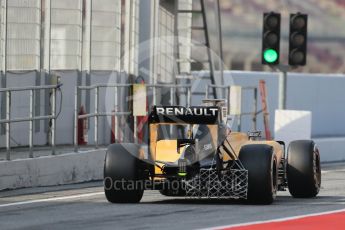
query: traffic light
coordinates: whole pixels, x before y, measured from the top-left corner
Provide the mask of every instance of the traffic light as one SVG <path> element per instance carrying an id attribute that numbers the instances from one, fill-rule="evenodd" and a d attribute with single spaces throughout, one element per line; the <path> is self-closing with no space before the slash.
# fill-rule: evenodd
<path id="1" fill-rule="evenodd" d="M 280 38 L 280 27 L 281 17 L 279 13 L 269 12 L 271 13 L 264 13 L 263 18 L 263 23 L 262 44 L 262 64 L 275 65 L 279 64 Z"/>
<path id="2" fill-rule="evenodd" d="M 305 14 L 295 13 L 297 14 L 290 14 L 290 23 L 289 44 L 289 65 L 296 66 L 301 66 L 306 64 L 307 41 L 307 22 L 308 16 Z"/>

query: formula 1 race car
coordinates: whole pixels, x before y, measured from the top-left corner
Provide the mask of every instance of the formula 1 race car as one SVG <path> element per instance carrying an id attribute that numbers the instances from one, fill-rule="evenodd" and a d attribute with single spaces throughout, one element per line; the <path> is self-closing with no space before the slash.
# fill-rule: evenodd
<path id="1" fill-rule="evenodd" d="M 314 142 L 310 140 L 299 140 L 291 142 L 286 153 L 284 142 L 260 140 L 260 132 L 243 133 L 237 132 L 231 132 L 227 125 L 228 118 L 224 100 L 205 100 L 203 106 L 199 106 L 186 108 L 178 106 L 154 106 L 148 120 L 149 138 L 147 149 L 135 144 L 113 144 L 109 146 L 106 155 L 104 169 L 104 185 L 105 195 L 108 201 L 114 203 L 132 203 L 141 201 L 144 190 L 158 190 L 165 196 L 184 196 L 194 198 L 214 198 L 247 200 L 251 203 L 260 204 L 271 204 L 275 198 L 277 191 L 284 191 L 287 187 L 293 197 L 314 197 L 318 194 L 321 183 L 320 154 Z"/>

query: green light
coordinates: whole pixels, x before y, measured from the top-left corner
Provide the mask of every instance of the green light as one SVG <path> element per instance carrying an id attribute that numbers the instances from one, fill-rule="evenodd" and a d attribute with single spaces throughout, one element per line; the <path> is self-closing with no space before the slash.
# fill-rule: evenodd
<path id="1" fill-rule="evenodd" d="M 186 176 L 188 174 L 185 172 L 179 172 L 178 175 L 181 176 Z"/>
<path id="2" fill-rule="evenodd" d="M 272 49 L 267 49 L 266 51 L 265 49 L 263 56 L 264 56 L 264 60 L 268 63 L 272 63 L 276 61 L 277 61 L 278 57 L 278 54 L 276 50 Z"/>

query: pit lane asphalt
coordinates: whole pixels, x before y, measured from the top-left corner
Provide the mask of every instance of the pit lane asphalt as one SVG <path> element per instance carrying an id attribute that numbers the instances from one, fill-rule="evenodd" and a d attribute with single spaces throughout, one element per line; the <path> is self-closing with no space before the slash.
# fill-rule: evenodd
<path id="1" fill-rule="evenodd" d="M 80 229 L 196 229 L 271 219 L 308 214 L 345 208 L 345 163 L 333 164 L 323 165 L 322 188 L 318 197 L 314 199 L 293 199 L 288 192 L 279 192 L 276 201 L 271 205 L 253 205 L 243 204 L 233 201 L 226 201 L 192 200 L 183 198 L 165 197 L 154 191 L 146 191 L 140 204 L 111 204 L 106 201 L 103 192 L 102 184 L 97 182 L 74 185 L 27 189 L 0 192 L 0 229 Z"/>

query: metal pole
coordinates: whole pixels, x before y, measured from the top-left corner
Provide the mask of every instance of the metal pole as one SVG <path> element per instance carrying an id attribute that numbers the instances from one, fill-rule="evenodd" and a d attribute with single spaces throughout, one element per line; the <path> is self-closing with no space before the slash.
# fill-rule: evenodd
<path id="1" fill-rule="evenodd" d="M 187 87 L 187 106 L 189 107 L 191 104 L 191 88 L 189 87 Z"/>
<path id="2" fill-rule="evenodd" d="M 287 79 L 287 71 L 284 70 L 280 72 L 279 77 L 279 104 L 278 108 L 281 110 L 285 110 L 286 108 L 286 97 Z"/>
<path id="3" fill-rule="evenodd" d="M 153 99 L 153 105 L 156 105 L 157 104 L 156 95 L 156 87 L 154 86 L 152 87 Z M 155 82 L 154 84 L 156 84 Z"/>
<path id="4" fill-rule="evenodd" d="M 230 85 L 227 89 L 228 91 L 227 98 L 228 102 L 227 100 L 227 108 L 228 106 L 227 110 L 229 116 L 230 114 L 230 105 L 231 107 L 230 102 L 230 93 L 231 87 Z"/>
<path id="5" fill-rule="evenodd" d="M 10 120 L 10 114 L 11 108 L 10 110 L 11 93 L 10 91 L 6 91 L 6 119 L 8 122 L 6 124 L 6 160 L 10 160 Z"/>
<path id="6" fill-rule="evenodd" d="M 5 42 L 4 47 L 4 77 L 6 81 L 7 79 L 7 48 L 8 32 L 8 25 L 7 27 L 8 21 L 8 0 L 6 0 L 5 11 L 5 24 L 4 22 L 5 28 L 5 37 L 4 44 Z"/>
<path id="7" fill-rule="evenodd" d="M 128 57 L 128 73 L 133 75 L 135 74 L 134 72 L 133 63 L 132 63 L 134 56 L 134 44 L 132 44 L 133 40 L 133 33 L 136 31 L 133 31 L 135 26 L 134 18 L 135 12 L 135 7 L 133 3 L 134 0 L 130 0 L 129 3 L 129 35 L 128 39 L 129 44 Z"/>
<path id="8" fill-rule="evenodd" d="M 138 143 L 138 139 L 137 126 L 137 116 L 134 116 L 134 124 L 133 128 L 134 136 L 133 134 L 134 139 L 134 143 Z"/>
<path id="9" fill-rule="evenodd" d="M 241 121 L 242 117 L 241 113 L 238 117 L 238 132 L 241 132 Z"/>
<path id="10" fill-rule="evenodd" d="M 49 77 L 50 79 L 51 71 L 51 40 L 52 28 L 51 30 L 52 24 L 52 0 L 50 0 L 49 3 L 49 33 L 48 48 L 49 52 L 48 61 L 48 71 Z"/>
<path id="11" fill-rule="evenodd" d="M 51 46 L 52 24 L 52 0 L 50 0 L 49 3 L 49 32 L 48 49 L 49 53 L 48 60 L 48 76 L 50 83 L 51 81 Z M 52 124 L 50 132 L 51 132 L 51 137 L 50 135 L 51 140 L 52 150 L 52 155 L 55 155 L 55 147 L 53 147 L 53 140 L 55 137 L 53 139 L 53 123 L 55 123 L 54 119 L 51 119 Z M 53 115 L 52 111 L 56 109 L 53 108 L 53 104 L 54 102 L 52 102 L 51 105 L 51 115 Z M 54 95 L 55 93 L 54 89 L 50 92 Z M 51 99 L 52 98 L 48 99 L 51 100 Z M 54 101 L 54 99 L 52 100 Z M 55 143 L 54 144 L 55 146 Z"/>
<path id="12" fill-rule="evenodd" d="M 173 87 L 171 87 L 170 90 L 170 105 L 173 106 L 174 104 L 174 92 L 175 88 Z M 170 125 L 170 137 L 172 137 L 173 133 L 173 127 L 174 126 Z"/>
<path id="13" fill-rule="evenodd" d="M 76 86 L 75 89 L 74 102 L 75 100 L 74 111 L 74 151 L 77 152 L 78 152 L 78 119 L 79 121 L 78 116 L 78 86 Z"/>
<path id="14" fill-rule="evenodd" d="M 114 127 L 114 140 L 116 144 L 116 139 L 118 136 L 118 118 L 116 114 L 116 113 L 118 110 L 118 96 L 117 87 L 114 87 L 114 114 L 115 112 L 114 119 L 115 122 Z"/>
<path id="15" fill-rule="evenodd" d="M 204 0 L 200 0 L 202 15 L 204 26 L 205 41 L 205 45 L 207 48 L 207 53 L 209 60 L 209 65 L 210 77 L 211 83 L 215 85 L 216 84 L 214 72 L 214 67 L 213 56 L 211 50 L 211 46 L 209 38 L 209 32 L 207 22 L 205 5 Z M 214 99 L 217 99 L 217 92 L 216 88 L 213 88 L 213 91 Z"/>
<path id="16" fill-rule="evenodd" d="M 95 109 L 94 126 L 95 126 L 94 129 L 94 137 L 95 147 L 97 150 L 98 146 L 98 102 L 99 104 L 98 99 L 98 92 L 99 88 L 97 86 L 95 89 Z"/>
<path id="17" fill-rule="evenodd" d="M 208 94 L 209 86 L 210 85 L 206 85 L 206 95 L 205 96 L 207 100 L 208 98 L 208 96 L 209 92 Z"/>
<path id="18" fill-rule="evenodd" d="M 33 101 L 34 94 L 34 90 L 30 90 L 30 98 L 29 118 L 30 119 L 29 124 L 29 158 L 33 158 L 33 122 L 34 124 L 33 117 L 33 109 L 34 99 Z"/>
<path id="19" fill-rule="evenodd" d="M 171 86 L 170 95 L 170 104 L 173 105 L 174 105 L 175 101 L 174 99 L 175 99 L 174 95 L 175 97 L 175 92 L 176 88 L 172 87 Z"/>
<path id="20" fill-rule="evenodd" d="M 80 67 L 81 75 L 82 77 L 83 65 L 83 60 L 84 52 L 83 45 L 84 33 L 83 35 L 84 21 L 83 15 L 84 9 L 84 1 L 81 1 L 81 13 L 80 11 L 81 17 L 81 44 L 80 49 L 81 47 L 80 54 Z"/>
<path id="21" fill-rule="evenodd" d="M 88 71 L 91 78 L 91 69 L 92 65 L 91 67 L 92 59 L 92 14 L 93 16 L 92 11 L 93 6 L 92 8 L 92 6 L 93 2 L 94 1 L 90 0 L 90 28 L 89 41 L 90 39 L 89 44 L 89 62 Z"/>
<path id="22" fill-rule="evenodd" d="M 256 87 L 254 89 L 254 106 L 253 121 L 253 130 L 256 131 L 257 129 L 257 103 L 258 91 Z"/>
<path id="23" fill-rule="evenodd" d="M 39 38 L 40 45 L 40 60 L 39 65 L 40 77 L 42 77 L 42 71 L 44 60 L 44 30 L 42 25 L 43 19 L 43 12 L 45 12 L 45 9 L 42 9 L 43 3 L 41 3 L 45 0 L 40 0 L 40 7 L 39 5 L 40 13 L 40 40 Z M 42 54 L 43 52 L 43 56 Z"/>
<path id="24" fill-rule="evenodd" d="M 153 24 L 152 35 L 153 41 L 152 50 L 152 54 L 151 56 L 153 60 L 152 61 L 152 70 L 151 70 L 153 78 L 152 81 L 150 78 L 150 82 L 154 84 L 157 84 L 159 76 L 157 70 L 157 66 L 158 60 L 157 62 L 158 57 L 157 57 L 156 53 L 158 53 L 158 35 L 157 37 L 158 33 L 159 19 L 158 21 L 159 15 L 159 7 L 160 1 L 151 1 L 153 4 Z M 153 105 L 155 105 L 157 104 L 156 95 L 156 91 L 155 87 L 152 88 L 153 100 Z"/>
<path id="25" fill-rule="evenodd" d="M 224 68 L 223 63 L 224 60 L 223 55 L 223 49 L 222 32 L 221 17 L 220 6 L 220 2 L 221 1 L 217 0 L 217 4 L 218 18 L 218 27 L 219 45 L 220 59 L 221 59 L 219 64 L 220 66 L 220 71 L 222 84 L 224 83 L 223 72 Z"/>
<path id="26" fill-rule="evenodd" d="M 240 111 L 239 110 L 238 123 L 238 132 L 241 132 L 241 123 L 242 115 L 242 111 Z M 241 109 L 242 110 L 242 99 L 240 103 L 241 103 L 241 107 L 240 105 Z M 242 97 L 242 92 L 243 92 L 241 89 L 241 99 Z"/>
<path id="27" fill-rule="evenodd" d="M 51 139 L 52 151 L 52 155 L 55 155 L 55 149 L 56 129 L 56 88 L 53 88 L 52 91 L 52 100 L 51 113 L 53 117 L 51 120 L 52 124 L 51 125 Z"/>

